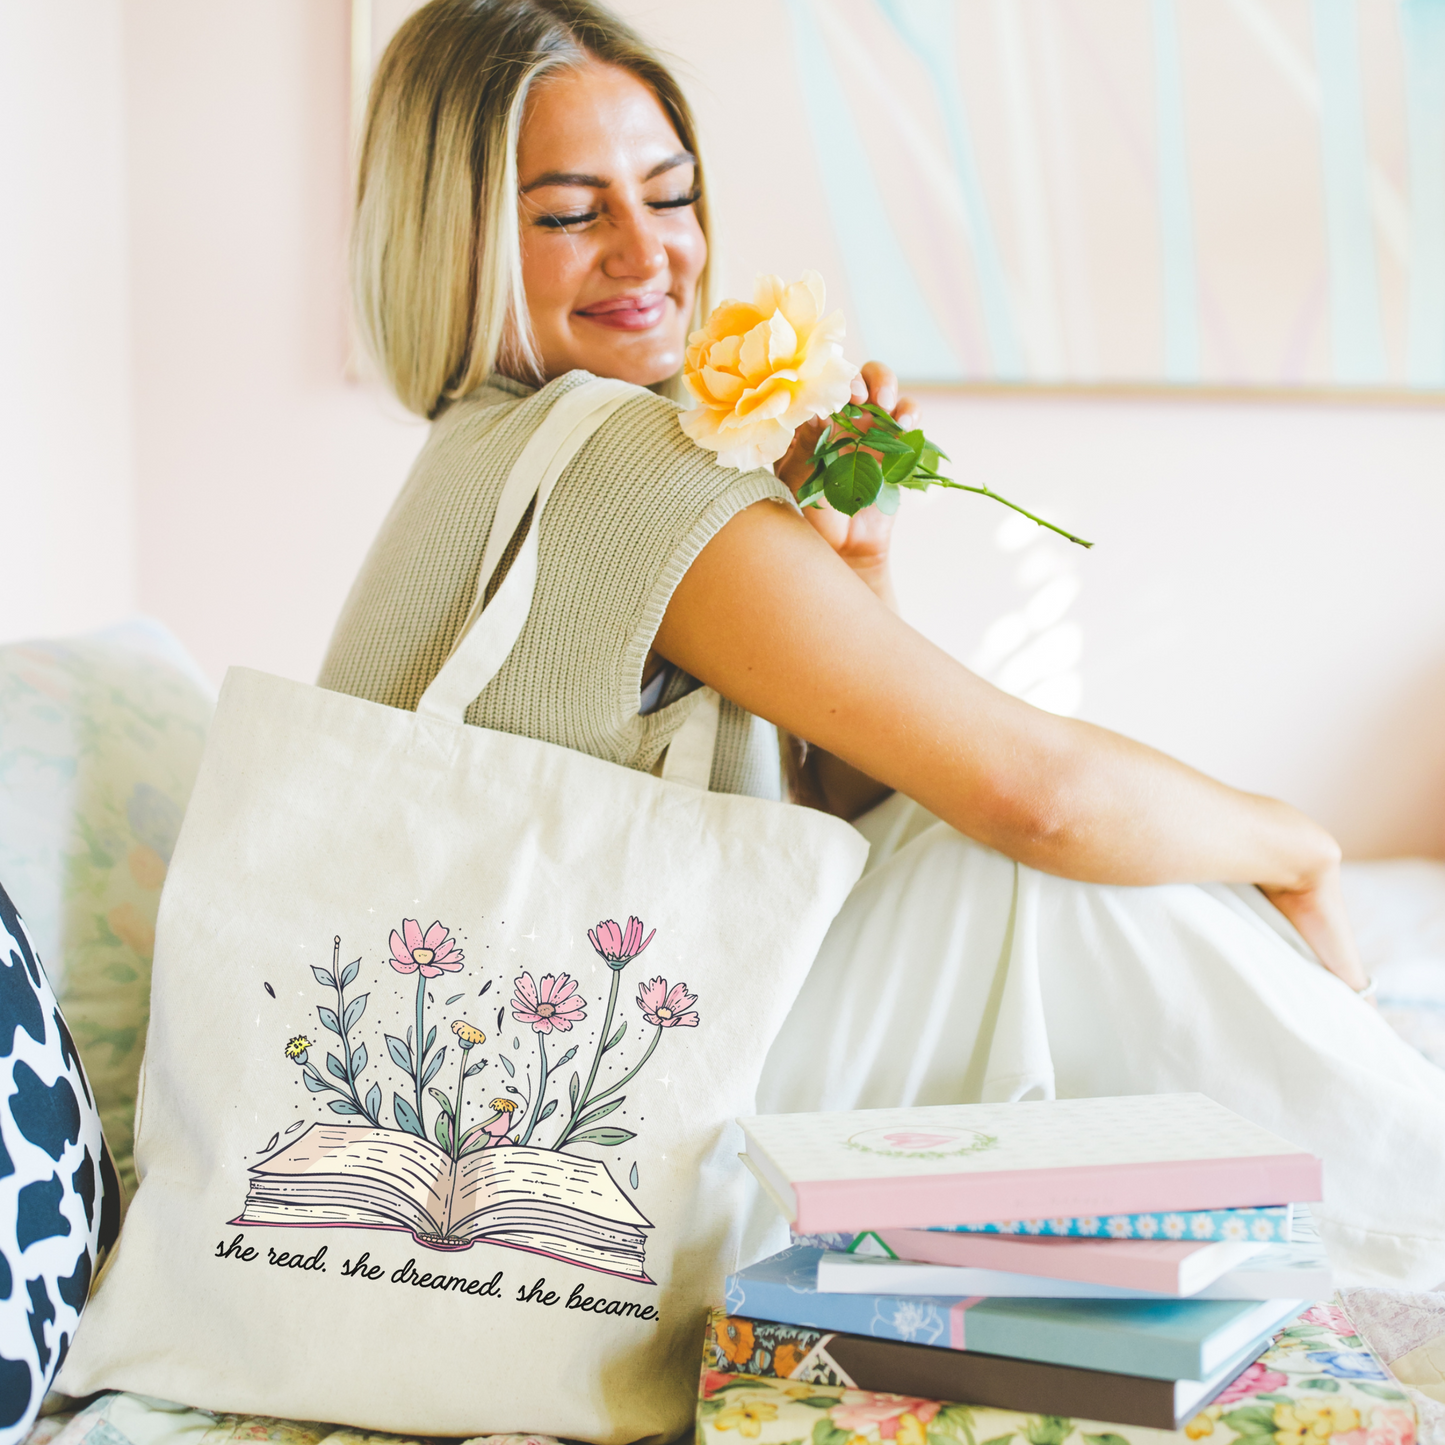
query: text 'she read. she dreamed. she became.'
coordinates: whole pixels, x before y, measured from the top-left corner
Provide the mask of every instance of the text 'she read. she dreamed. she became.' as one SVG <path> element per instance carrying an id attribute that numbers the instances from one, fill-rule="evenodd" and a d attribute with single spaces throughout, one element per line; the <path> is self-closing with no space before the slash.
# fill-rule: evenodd
<path id="1" fill-rule="evenodd" d="M 504 1299 L 504 1275 L 499 1269 L 488 1279 L 418 1269 L 414 1255 L 394 1270 L 373 1261 L 368 1250 L 354 1260 L 345 1259 L 338 1270 L 342 1277 L 369 1282 L 382 1282 L 490 1299 Z M 655 1306 L 586 1293 L 582 1284 L 575 1284 L 566 1296 L 549 1287 L 544 1276 L 534 1282 L 516 1286 L 516 1302 L 629 1318 L 652 1322 L 661 1319 Z M 218 1241 L 214 1256 L 244 1265 L 264 1262 L 268 1266 L 312 1273 L 329 1271 L 328 1246 L 322 1245 L 310 1256 L 300 1251 L 279 1251 L 271 1246 L 250 1245 L 244 1234 L 237 1234 L 229 1241 Z"/>

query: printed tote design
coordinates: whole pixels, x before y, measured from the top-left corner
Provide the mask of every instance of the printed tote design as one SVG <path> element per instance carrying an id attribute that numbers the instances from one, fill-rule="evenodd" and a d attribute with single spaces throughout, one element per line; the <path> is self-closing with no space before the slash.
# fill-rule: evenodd
<path id="1" fill-rule="evenodd" d="M 58 1384 L 73 1395 L 114 1387 L 210 1409 L 326 1421 L 425 1436 L 538 1433 L 607 1443 L 675 1436 L 689 1425 L 705 1311 L 721 1300 L 751 1194 L 737 1157 L 762 1063 L 835 913 L 862 869 L 867 845 L 847 824 L 809 810 L 706 791 L 718 699 L 699 693 L 659 779 L 564 748 L 463 724 L 464 710 L 501 667 L 528 621 L 546 503 L 566 464 L 634 389 L 585 377 L 561 393 L 522 450 L 497 507 L 473 609 L 454 651 L 413 714 L 240 669 L 228 675 L 161 902 L 137 1131 L 138 1194 Z M 535 518 L 514 563 L 484 612 L 485 585 L 535 497 Z"/>

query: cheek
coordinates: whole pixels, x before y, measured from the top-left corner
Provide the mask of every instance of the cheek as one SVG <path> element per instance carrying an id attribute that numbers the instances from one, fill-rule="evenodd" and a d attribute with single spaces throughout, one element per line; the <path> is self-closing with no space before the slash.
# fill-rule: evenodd
<path id="1" fill-rule="evenodd" d="M 587 264 L 579 256 L 573 238 L 538 233 L 534 230 L 523 233 L 521 245 L 521 264 L 523 284 L 529 310 L 535 321 L 547 313 L 568 312 L 577 296 L 580 280 L 587 272 Z"/>
<path id="2" fill-rule="evenodd" d="M 701 228 L 693 214 L 689 213 L 684 223 L 680 223 L 675 233 L 667 239 L 666 246 L 673 275 L 691 284 L 695 283 L 702 270 L 707 258 L 707 244 Z"/>

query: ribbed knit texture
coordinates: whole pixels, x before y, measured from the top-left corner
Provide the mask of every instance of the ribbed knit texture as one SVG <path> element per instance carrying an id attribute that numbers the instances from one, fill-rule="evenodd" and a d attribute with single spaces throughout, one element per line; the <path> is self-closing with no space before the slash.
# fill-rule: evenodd
<path id="1" fill-rule="evenodd" d="M 643 665 L 672 593 L 691 562 L 728 519 L 757 500 L 792 501 L 772 473 L 723 468 L 681 433 L 675 403 L 643 392 L 608 419 L 565 469 L 542 519 L 537 589 L 529 619 L 507 663 L 466 712 L 467 722 L 567 746 L 631 768 L 650 770 L 694 706 L 694 696 L 669 685 L 662 708 L 644 718 L 638 715 Z M 318 679 L 323 687 L 411 711 L 444 662 L 475 597 L 481 559 L 504 483 L 517 456 L 553 402 L 590 378 L 579 370 L 534 391 L 500 376 L 439 416 L 348 597 Z M 725 701 L 712 771 L 712 790 L 775 798 L 780 795 L 778 742 L 772 726 Z"/>

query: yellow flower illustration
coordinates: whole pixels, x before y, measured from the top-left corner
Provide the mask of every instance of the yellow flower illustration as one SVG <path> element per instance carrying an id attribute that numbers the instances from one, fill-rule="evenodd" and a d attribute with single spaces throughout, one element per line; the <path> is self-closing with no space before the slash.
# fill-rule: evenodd
<path id="1" fill-rule="evenodd" d="M 299 1064 L 306 1062 L 307 1054 L 312 1044 L 304 1035 L 299 1035 L 290 1039 L 286 1045 L 284 1051 L 287 1058 Z"/>
<path id="2" fill-rule="evenodd" d="M 898 1418 L 895 1440 L 897 1445 L 926 1445 L 926 1428 L 913 1413 L 905 1412 Z"/>
<path id="3" fill-rule="evenodd" d="M 718 1413 L 713 1422 L 718 1431 L 737 1428 L 741 1436 L 755 1439 L 760 1435 L 762 1424 L 776 1419 L 778 1411 L 777 1405 L 764 1401 L 740 1401 L 730 1404 Z"/>
<path id="4" fill-rule="evenodd" d="M 1346 1434 L 1359 1428 L 1361 1423 L 1358 1411 L 1349 1406 L 1313 1405 L 1299 1401 L 1277 1403 L 1274 1410 L 1275 1439 L 1278 1445 L 1325 1445 L 1334 1434 Z"/>
<path id="5" fill-rule="evenodd" d="M 1184 1430 L 1187 1437 L 1192 1440 L 1199 1440 L 1213 1433 L 1214 1421 L 1211 1415 L 1218 1412 L 1204 1411 L 1198 1414 L 1185 1425 Z"/>
<path id="6" fill-rule="evenodd" d="M 491 1109 L 508 1113 L 515 1112 L 518 1106 L 514 1100 L 504 1097 L 497 1097 L 490 1101 L 489 1105 Z"/>
<path id="7" fill-rule="evenodd" d="M 485 1036 L 483 1032 L 463 1020 L 456 1020 L 451 1025 L 451 1031 L 456 1035 L 464 1049 L 468 1049 L 473 1046 L 484 1042 Z"/>

